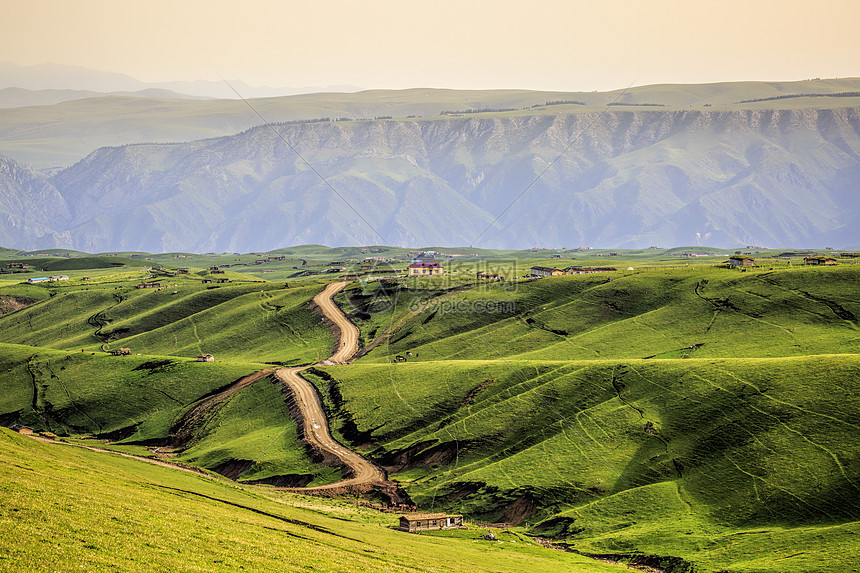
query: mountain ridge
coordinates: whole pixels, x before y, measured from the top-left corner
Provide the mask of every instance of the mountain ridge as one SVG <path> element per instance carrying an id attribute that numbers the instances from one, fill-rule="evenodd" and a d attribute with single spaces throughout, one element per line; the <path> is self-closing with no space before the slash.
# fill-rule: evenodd
<path id="1" fill-rule="evenodd" d="M 251 128 L 236 135 L 179 144 L 140 144 L 100 149 L 49 179 L 69 208 L 68 226 L 58 225 L 36 240 L 19 234 L 10 244 L 23 248 L 72 248 L 86 251 L 131 250 L 254 251 L 294 244 L 471 244 L 487 228 L 476 247 L 511 248 L 527 245 L 582 245 L 616 247 L 702 243 L 728 247 L 751 244 L 797 247 L 856 244 L 860 205 L 855 183 L 860 177 L 860 107 L 831 110 L 635 111 L 610 110 L 598 113 L 468 116 L 434 119 L 293 123 Z M 301 154 L 326 181 L 321 180 L 291 149 Z M 491 223 L 510 204 L 510 211 Z"/>

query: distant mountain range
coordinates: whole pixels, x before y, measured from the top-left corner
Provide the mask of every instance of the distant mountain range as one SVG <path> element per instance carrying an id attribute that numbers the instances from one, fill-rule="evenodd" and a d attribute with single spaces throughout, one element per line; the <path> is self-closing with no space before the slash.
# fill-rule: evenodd
<path id="1" fill-rule="evenodd" d="M 799 82 L 645 86 L 611 93 L 568 93 L 515 90 L 465 91 L 426 89 L 307 95 L 251 100 L 252 110 L 242 101 L 189 99 L 172 94 L 96 97 L 50 104 L 58 92 L 30 92 L 42 105 L 0 110 L 0 245 L 19 248 L 70 248 L 91 252 L 122 250 L 255 251 L 299 244 L 473 245 L 490 248 L 545 246 L 639 247 L 705 244 L 727 248 L 750 244 L 775 247 L 860 246 L 860 79 Z M 277 124 L 262 126 L 256 112 Z"/>
<path id="2" fill-rule="evenodd" d="M 32 90 L 74 90 L 94 92 L 101 95 L 120 92 L 133 93 L 154 89 L 171 91 L 180 94 L 213 98 L 237 98 L 236 93 L 223 81 L 213 81 L 199 80 L 195 81 L 143 82 L 125 74 L 90 69 L 82 67 L 57 64 L 43 64 L 31 66 L 21 66 L 8 62 L 0 62 L 0 89 L 14 87 Z M 270 97 L 325 91 L 359 91 L 355 86 L 336 86 L 293 88 L 283 87 L 251 86 L 240 80 L 230 80 L 230 84 L 245 98 Z"/>

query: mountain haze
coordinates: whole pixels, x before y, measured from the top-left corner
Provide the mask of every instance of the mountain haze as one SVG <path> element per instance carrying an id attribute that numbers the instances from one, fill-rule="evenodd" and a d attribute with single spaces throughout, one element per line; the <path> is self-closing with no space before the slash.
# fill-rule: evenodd
<path id="1" fill-rule="evenodd" d="M 83 67 L 49 63 L 30 66 L 21 66 L 8 62 L 0 62 L 0 88 L 15 87 L 33 90 L 67 89 L 100 92 L 136 92 L 149 89 L 169 90 L 189 95 L 216 98 L 237 98 L 236 93 L 223 81 L 200 80 L 188 81 L 145 82 L 124 74 L 91 69 Z M 253 86 L 239 80 L 231 80 L 230 83 L 245 97 L 270 97 L 319 91 L 323 88 L 302 87 L 298 88 Z M 327 89 L 342 91 L 356 91 L 355 86 L 331 86 Z"/>
<path id="2" fill-rule="evenodd" d="M 541 246 L 637 247 L 700 244 L 719 246 L 851 247 L 860 243 L 860 80 L 849 79 L 800 82 L 645 86 L 609 93 L 562 93 L 519 90 L 465 91 L 424 89 L 296 96 L 251 101 L 197 100 L 139 95 L 88 98 L 48 105 L 0 110 L 0 153 L 9 155 L 0 171 L 0 214 L 6 221 L 0 241 L 15 248 L 70 248 L 84 251 L 133 250 L 255 251 L 295 244 L 471 245 L 490 248 Z M 261 117 L 287 122 L 258 126 Z"/>
<path id="3" fill-rule="evenodd" d="M 21 248 L 65 247 L 88 251 L 113 250 L 259 251 L 292 244 L 436 244 L 510 248 L 534 245 L 635 247 L 678 244 L 811 246 L 856 244 L 860 201 L 856 188 L 860 170 L 860 108 L 830 110 L 648 111 L 482 117 L 289 124 L 253 128 L 237 135 L 182 144 L 135 145 L 101 149 L 50 179 L 18 177 L 53 197 L 60 214 L 44 220 L 50 231 L 34 235 L 35 228 L 11 227 L 6 243 Z M 476 243 L 479 233 L 537 178 L 531 187 Z M 288 141 L 340 195 L 335 194 L 283 141 Z"/>

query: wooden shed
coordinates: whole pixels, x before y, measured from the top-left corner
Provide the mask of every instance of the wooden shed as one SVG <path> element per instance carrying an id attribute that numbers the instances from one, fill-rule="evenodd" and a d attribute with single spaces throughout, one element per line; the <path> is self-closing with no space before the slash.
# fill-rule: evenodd
<path id="1" fill-rule="evenodd" d="M 755 266 L 755 260 L 750 257 L 736 256 L 732 256 L 729 260 L 729 264 L 731 267 L 744 266 Z"/>
<path id="2" fill-rule="evenodd" d="M 812 257 L 804 257 L 804 263 L 810 265 L 837 265 L 837 260 L 832 257 L 823 257 L 816 256 Z"/>
<path id="3" fill-rule="evenodd" d="M 34 430 L 30 427 L 18 424 L 14 424 L 11 426 L 9 426 L 9 429 L 23 435 L 34 435 Z"/>
<path id="4" fill-rule="evenodd" d="M 458 528 L 463 526 L 463 520 L 462 515 L 451 515 L 443 513 L 421 514 L 416 513 L 404 515 L 400 517 L 400 525 L 399 529 L 402 531 L 412 532 L 447 529 Z"/>

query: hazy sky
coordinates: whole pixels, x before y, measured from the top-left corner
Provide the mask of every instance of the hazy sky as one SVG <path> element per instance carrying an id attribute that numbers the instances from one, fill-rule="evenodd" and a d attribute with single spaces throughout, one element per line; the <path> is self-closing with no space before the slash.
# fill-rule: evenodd
<path id="1" fill-rule="evenodd" d="M 665 82 L 684 83 L 743 80 L 792 80 L 812 78 L 860 76 L 860 0 L 727 0 L 707 2 L 665 0 L 473 1 L 312 1 L 54 0 L 0 0 L 0 60 L 26 65 L 51 62 L 125 73 L 144 81 L 241 79 L 251 84 L 290 87 L 350 84 L 366 88 L 440 87 L 461 88 L 518 88 L 564 90 L 599 90 Z"/>

